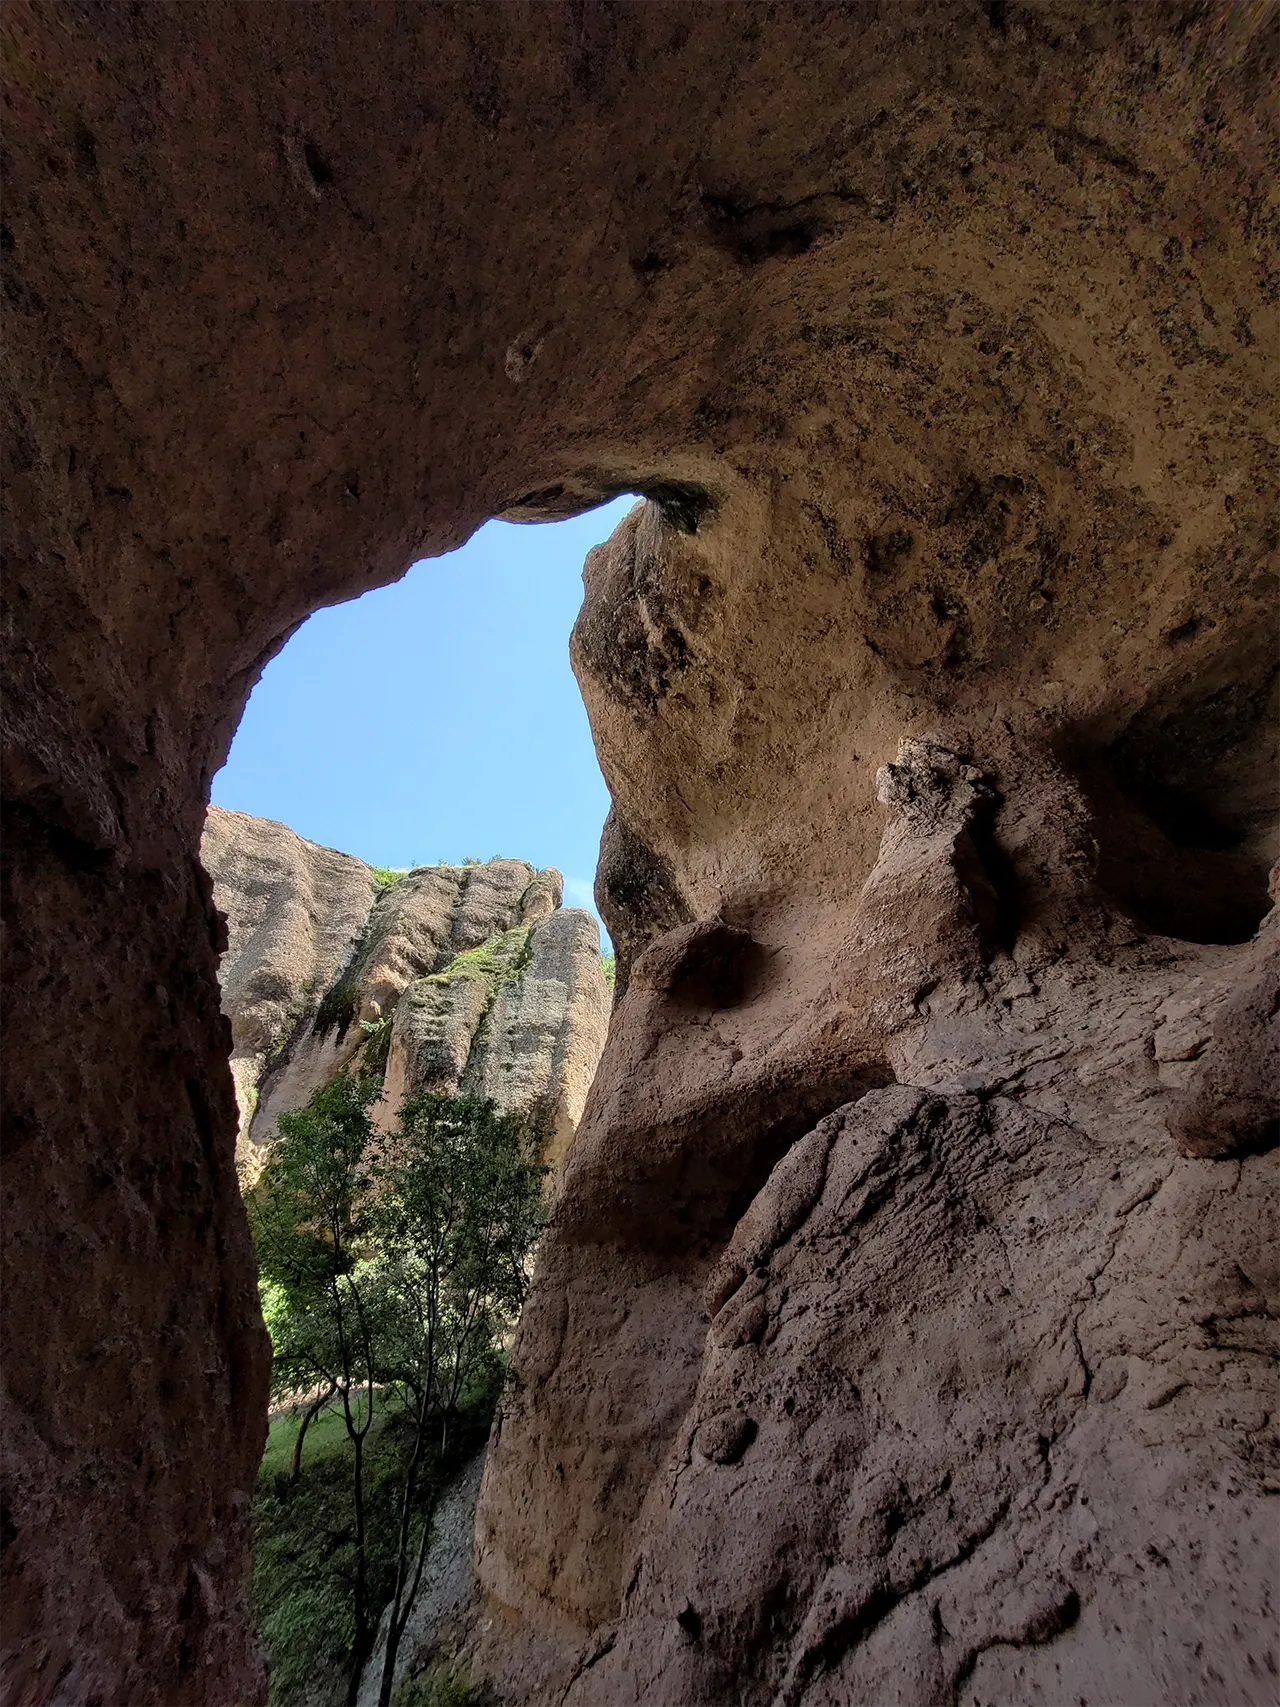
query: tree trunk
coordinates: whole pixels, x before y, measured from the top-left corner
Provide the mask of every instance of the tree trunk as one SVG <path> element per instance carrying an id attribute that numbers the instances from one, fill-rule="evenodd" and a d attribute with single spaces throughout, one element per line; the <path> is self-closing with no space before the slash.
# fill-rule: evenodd
<path id="1" fill-rule="evenodd" d="M 404 1627 L 401 1614 L 408 1565 L 407 1551 L 417 1470 L 421 1456 L 426 1423 L 426 1398 L 419 1396 L 414 1444 L 405 1472 L 401 1496 L 401 1508 L 397 1544 L 396 1574 L 393 1594 L 388 1614 L 388 1636 L 380 1684 L 379 1707 L 388 1707 L 400 1636 Z M 405 1608 L 404 1619 L 409 1614 Z"/>
<path id="2" fill-rule="evenodd" d="M 307 1430 L 319 1412 L 337 1390 L 332 1384 L 326 1392 L 316 1399 L 308 1408 L 303 1418 L 296 1438 L 292 1461 L 290 1481 L 295 1485 L 300 1478 L 303 1446 Z"/>
<path id="3" fill-rule="evenodd" d="M 355 1626 L 351 1675 L 347 1697 L 347 1707 L 356 1707 L 361 1675 L 372 1645 L 368 1625 L 365 1543 L 365 1517 L 363 1491 L 363 1435 L 353 1433 L 354 1463 L 354 1494 L 356 1529 L 356 1564 L 354 1598 Z"/>
<path id="4" fill-rule="evenodd" d="M 416 1557 L 413 1577 L 402 1603 L 393 1607 L 388 1622 L 387 1642 L 381 1675 L 378 1707 L 390 1707 L 395 1668 L 400 1643 L 418 1591 L 433 1524 L 438 1497 L 438 1489 L 424 1518 L 424 1525 Z"/>

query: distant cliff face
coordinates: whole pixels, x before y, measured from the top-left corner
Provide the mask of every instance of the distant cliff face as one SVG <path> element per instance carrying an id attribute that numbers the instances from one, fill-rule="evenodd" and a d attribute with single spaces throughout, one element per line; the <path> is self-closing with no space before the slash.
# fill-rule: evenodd
<path id="1" fill-rule="evenodd" d="M 239 1159 L 252 1173 L 275 1134 L 278 1115 L 303 1105 L 315 1088 L 351 1066 L 385 1074 L 378 1119 L 390 1125 L 405 1094 L 424 1089 L 489 1096 L 504 1110 L 545 1100 L 554 1118 L 547 1160 L 557 1169 L 568 1150 L 606 1038 L 611 998 L 600 955 L 598 927 L 589 912 L 561 908 L 561 874 L 505 858 L 478 865 L 421 867 L 388 884 L 359 859 L 310 843 L 280 823 L 210 807 L 201 853 L 227 924 L 229 942 L 219 965 L 223 1008 L 233 1027 L 232 1067 L 240 1113 Z"/>

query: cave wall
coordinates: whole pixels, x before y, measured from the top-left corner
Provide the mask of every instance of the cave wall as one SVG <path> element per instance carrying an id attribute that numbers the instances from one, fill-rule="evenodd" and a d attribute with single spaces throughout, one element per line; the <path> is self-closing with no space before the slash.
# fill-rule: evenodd
<path id="1" fill-rule="evenodd" d="M 894 1081 L 971 1097 L 1021 1000 L 1046 1002 L 1070 1081 L 983 1129 L 1100 1146 L 1222 1179 L 1258 1141 L 1258 1091 L 1233 1040 L 1270 1024 L 1262 921 L 1272 835 L 1274 238 L 1274 8 L 1255 4 L 633 4 L 117 6 L 11 0 L 0 17 L 5 69 L 5 948 L 6 1028 L 4 1680 L 14 1702 L 213 1703 L 262 1695 L 246 1602 L 248 1496 L 265 1427 L 266 1353 L 232 1163 L 236 1116 L 215 975 L 223 934 L 197 854 L 208 788 L 259 670 L 303 617 L 457 544 L 489 514 L 545 519 L 628 489 L 652 498 L 592 561 L 573 651 L 614 802 L 600 892 L 629 974 L 517 1354 L 526 1385 L 487 1470 L 477 1557 L 495 1618 L 547 1638 L 549 1676 L 605 1677 L 581 1657 L 635 1582 L 636 1618 L 666 1618 L 635 1562 L 662 1553 L 661 1489 L 704 1389 L 710 1269 L 795 1140 Z M 1074 1581 L 970 1645 L 1043 1630 L 1145 1690 L 1170 1658 L 1128 1599 L 1096 1627 Z M 1214 1024 L 1163 1086 L 1155 1021 L 1087 1098 L 1086 991 Z M 1195 1612 L 1210 1630 L 1219 1699 L 1253 1698 L 1223 1606 Z M 1195 1385 L 1163 1417 L 1244 1461 Z M 961 1144 L 968 1116 L 950 1102 L 928 1130 Z M 1204 1453 L 1185 1468 L 1188 1510 L 1208 1500 Z M 1104 1193 L 1084 1215 L 1086 1257 L 1112 1211 Z M 1151 1259 L 1136 1281 L 1148 1294 L 1181 1284 Z M 798 1641 L 794 1607 L 762 1644 Z M 825 1688 L 813 1659 L 785 1687 Z"/>

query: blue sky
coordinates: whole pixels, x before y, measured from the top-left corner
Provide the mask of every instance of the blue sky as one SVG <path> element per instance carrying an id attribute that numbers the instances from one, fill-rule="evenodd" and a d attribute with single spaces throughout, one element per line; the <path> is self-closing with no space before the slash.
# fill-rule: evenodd
<path id="1" fill-rule="evenodd" d="M 267 667 L 250 700 L 225 765 L 213 780 L 212 800 L 222 806 L 282 821 L 306 838 L 388 868 L 506 855 L 560 868 L 566 878 L 565 904 L 594 908 L 591 888 L 608 800 L 580 696 L 568 662 L 568 638 L 582 599 L 581 569 L 587 551 L 606 537 L 636 500 L 626 498 L 564 523 L 527 526 L 490 521 L 456 552 L 414 564 L 400 582 L 313 614 Z"/>

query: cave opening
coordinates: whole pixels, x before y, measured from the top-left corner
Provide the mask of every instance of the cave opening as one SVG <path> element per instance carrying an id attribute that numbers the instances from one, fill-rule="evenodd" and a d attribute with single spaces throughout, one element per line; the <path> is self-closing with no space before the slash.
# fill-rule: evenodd
<path id="1" fill-rule="evenodd" d="M 607 1031 L 615 957 L 593 895 L 599 838 L 611 804 L 568 653 L 588 553 L 607 539 L 637 499 L 613 486 L 568 494 L 562 484 L 520 500 L 453 552 L 415 562 L 400 580 L 310 616 L 262 672 L 213 788 L 201 853 L 228 933 L 219 971 L 224 1012 L 231 1021 L 242 1180 L 256 1180 L 283 1115 L 303 1106 L 318 1088 L 347 1073 L 372 1073 L 384 1085 L 377 1116 L 388 1127 L 407 1094 L 425 1089 L 488 1097 L 500 1107 L 544 1103 L 552 1125 L 544 1159 L 557 1173 L 566 1158 Z M 692 490 L 675 485 L 654 500 L 693 528 L 705 508 Z"/>
<path id="2" fill-rule="evenodd" d="M 563 871 L 567 904 L 593 909 L 592 883 L 599 835 L 609 803 L 579 691 L 568 663 L 568 637 L 581 602 L 581 577 L 586 553 L 606 539 L 637 498 L 625 491 L 582 513 L 558 517 L 522 498 L 503 519 L 489 520 L 455 551 L 414 562 L 398 581 L 313 613 L 268 663 L 249 698 L 225 762 L 212 781 L 212 804 L 285 823 L 308 841 L 349 853 L 386 872 L 512 855 Z"/>
<path id="3" fill-rule="evenodd" d="M 1220 948 L 1262 903 L 1258 855 L 1240 864 L 1241 917 L 1212 920 L 1179 871 L 1254 848 L 1242 794 L 1275 786 L 1251 758 L 1236 797 L 1231 672 L 1139 725 L 1157 690 L 1262 619 L 1274 661 L 1274 131 L 1266 120 L 1274 20 L 1259 6 L 733 6 L 347 7 L 7 6 L 5 285 L 14 400 L 6 448 L 6 986 L 15 1016 L 7 1079 L 8 1492 L 3 1525 L 4 1689 L 15 1701 L 264 1702 L 249 1593 L 249 1517 L 265 1427 L 267 1358 L 232 1150 L 235 1119 L 215 974 L 220 925 L 197 848 L 210 777 L 261 660 L 308 611 L 455 543 L 485 515 L 582 510 L 569 470 L 654 479 L 685 581 L 672 621 L 635 606 L 624 644 L 597 648 L 612 757 L 646 717 L 661 738 L 617 776 L 617 896 L 632 905 L 634 943 L 716 911 L 772 953 L 767 990 L 733 1008 L 729 957 L 618 1005 L 608 1061 L 618 1089 L 544 1256 L 521 1408 L 503 1424 L 477 1558 L 508 1667 L 569 1666 L 548 1701 L 932 1698 L 1063 1699 L 1250 1698 L 1271 1667 L 1262 1354 L 1273 1317 L 1274 1152 L 1230 1160 L 1273 1019 L 1256 948 Z M 776 1294 L 712 1351 L 696 1274 L 664 1274 L 645 1243 L 669 1156 L 738 1133 L 772 1088 L 830 1083 L 889 1039 L 897 1074 L 946 1088 L 858 1138 L 884 1166 L 853 1222 L 798 1248 Z M 900 741 L 930 733 L 991 763 L 1006 804 L 994 826 L 1035 911 L 1000 976 L 830 1025 L 822 1001 L 882 830 L 873 777 Z M 326 681 L 311 714 L 330 770 L 378 783 L 390 708 L 387 655 Z M 1094 817 L 1112 889 L 1171 936 L 1151 949 L 1094 928 Z M 906 996 L 960 963 L 956 914 L 922 915 Z M 458 844 L 370 848 L 378 863 L 533 851 L 481 830 Z M 1148 882 L 1122 835 L 1130 811 L 1161 834 Z M 713 529 L 680 479 L 700 468 L 723 494 Z M 1070 759 L 1097 764 L 1103 808 L 1079 810 Z M 506 741 L 536 780 L 545 756 L 513 713 Z M 1089 733 L 1053 772 L 1040 749 L 1074 728 Z M 600 1237 L 603 1203 L 640 1237 Z M 930 1043 L 902 1062 L 900 1023 Z"/>
<path id="4" fill-rule="evenodd" d="M 398 1274 L 420 1247 L 380 1248 L 392 1221 L 364 1199 L 358 1282 L 345 1281 L 351 1297 L 371 1306 L 367 1390 L 353 1384 L 345 1356 L 323 1364 L 322 1307 L 288 1305 L 280 1264 L 278 1165 L 287 1169 L 306 1120 L 372 1157 L 370 1178 L 403 1151 L 419 1091 L 444 1093 L 442 1119 L 468 1123 L 473 1146 L 493 1118 L 517 1120 L 548 1201 L 557 1188 L 609 1028 L 613 953 L 592 894 L 599 839 L 611 803 L 568 654 L 588 552 L 607 539 L 636 500 L 624 491 L 566 518 L 546 513 L 565 500 L 562 486 L 484 525 L 457 551 L 414 563 L 399 581 L 312 614 L 264 669 L 212 790 L 201 854 L 227 934 L 218 970 L 238 1112 L 237 1167 L 257 1257 L 260 1301 L 272 1344 L 272 1402 L 252 1501 L 254 1617 L 272 1668 L 272 1703 L 295 1702 L 304 1676 L 337 1689 L 345 1672 L 374 1673 L 366 1627 L 345 1642 L 354 1554 L 329 1538 L 349 1527 L 348 1486 L 354 1475 L 368 1519 L 367 1591 L 385 1618 L 391 1595 L 392 1485 L 410 1487 L 409 1416 L 392 1375 L 401 1346 L 386 1321 Z M 432 1475 L 469 1518 L 503 1366 L 497 1350 L 460 1386 Z M 675 526 L 698 524 L 697 495 L 678 487 L 662 497 Z M 290 1619 L 299 1596 L 313 1609 L 305 1630 Z M 513 1332 L 516 1305 L 496 1337 Z"/>
<path id="5" fill-rule="evenodd" d="M 1255 627 L 1200 667 L 1174 677 L 1104 744 L 1078 746 L 1074 758 L 1093 809 L 1098 847 L 1098 883 L 1147 930 L 1185 941 L 1230 945 L 1250 940 L 1269 908 L 1268 875 L 1280 852 L 1276 813 L 1276 779 L 1280 763 L 1280 670 L 1274 659 L 1274 635 L 1269 624 Z"/>

